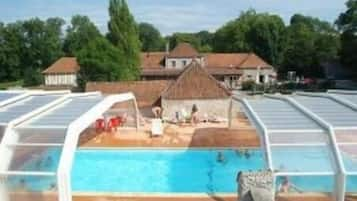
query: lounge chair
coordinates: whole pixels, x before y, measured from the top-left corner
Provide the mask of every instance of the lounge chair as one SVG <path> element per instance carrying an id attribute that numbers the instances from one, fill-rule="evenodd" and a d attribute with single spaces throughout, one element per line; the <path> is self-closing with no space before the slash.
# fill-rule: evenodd
<path id="1" fill-rule="evenodd" d="M 162 136 L 163 134 L 163 129 L 162 120 L 158 118 L 154 119 L 152 119 L 152 126 L 151 130 L 152 136 Z"/>

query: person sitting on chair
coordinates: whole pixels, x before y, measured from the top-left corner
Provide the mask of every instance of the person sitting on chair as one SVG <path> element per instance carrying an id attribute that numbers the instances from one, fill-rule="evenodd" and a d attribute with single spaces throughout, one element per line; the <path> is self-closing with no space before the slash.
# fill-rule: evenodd
<path id="1" fill-rule="evenodd" d="M 153 112 L 155 118 L 162 118 L 162 111 L 163 111 L 161 107 L 157 106 L 156 106 L 152 108 L 152 112 Z"/>
<path id="2" fill-rule="evenodd" d="M 192 108 L 191 115 L 191 124 L 197 124 L 199 122 L 198 117 L 198 109 L 196 104 L 194 104 Z"/>

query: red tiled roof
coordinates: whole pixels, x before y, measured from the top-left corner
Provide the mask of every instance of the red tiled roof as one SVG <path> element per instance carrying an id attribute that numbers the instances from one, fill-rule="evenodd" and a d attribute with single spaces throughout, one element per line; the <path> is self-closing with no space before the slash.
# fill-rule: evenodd
<path id="1" fill-rule="evenodd" d="M 209 53 L 205 54 L 205 61 L 206 67 L 210 68 L 219 68 L 224 67 L 239 68 L 240 65 L 243 61 L 248 55 L 247 53 Z"/>
<path id="2" fill-rule="evenodd" d="M 199 64 L 195 60 L 189 65 L 185 69 L 174 83 L 170 85 L 170 87 L 163 93 L 162 98 L 169 99 L 213 99 L 217 98 L 219 99 L 226 98 L 230 97 L 230 92 L 223 86 L 213 77 Z"/>
<path id="3" fill-rule="evenodd" d="M 105 94 L 115 94 L 129 92 L 133 92 L 137 100 L 140 107 L 151 106 L 156 104 L 160 99 L 161 95 L 168 87 L 173 81 L 161 80 L 155 80 L 151 81 L 130 81 L 108 82 L 88 82 L 86 86 L 86 92 L 99 91 Z"/>
<path id="4" fill-rule="evenodd" d="M 187 58 L 198 57 L 199 55 L 199 54 L 196 49 L 195 49 L 190 45 L 192 44 L 186 43 L 180 43 L 169 53 L 168 57 L 177 58 Z"/>
<path id="5" fill-rule="evenodd" d="M 253 53 L 249 54 L 248 55 L 244 61 L 239 65 L 239 68 L 254 68 L 259 67 L 261 68 L 272 67 L 272 66 L 268 64 L 261 58 L 255 54 Z"/>
<path id="6" fill-rule="evenodd" d="M 160 68 L 164 67 L 165 52 L 142 52 L 141 55 L 141 66 L 145 68 L 146 69 L 156 68 Z"/>
<path id="7" fill-rule="evenodd" d="M 49 67 L 42 72 L 43 74 L 60 73 L 76 73 L 79 71 L 80 67 L 75 57 L 63 57 L 59 59 Z"/>
<path id="8" fill-rule="evenodd" d="M 182 71 L 182 69 L 173 69 L 157 68 L 151 68 L 146 69 L 142 69 L 141 71 L 141 75 L 146 76 L 178 76 Z"/>
<path id="9" fill-rule="evenodd" d="M 207 68 L 218 68 L 222 67 L 227 68 L 227 67 L 234 68 L 255 68 L 259 67 L 264 68 L 271 68 L 272 66 L 268 64 L 262 59 L 255 54 L 253 53 L 207 53 L 209 54 L 205 54 L 205 63 Z"/>
<path id="10" fill-rule="evenodd" d="M 205 66 L 211 74 L 224 74 L 241 73 L 241 69 L 253 68 L 255 69 L 259 67 L 262 68 L 272 68 L 272 66 L 268 64 L 262 59 L 254 53 L 208 53 L 203 55 L 204 59 Z M 164 69 L 165 52 L 156 52 L 152 53 L 141 53 L 142 75 L 177 75 L 182 71 L 178 70 Z"/>

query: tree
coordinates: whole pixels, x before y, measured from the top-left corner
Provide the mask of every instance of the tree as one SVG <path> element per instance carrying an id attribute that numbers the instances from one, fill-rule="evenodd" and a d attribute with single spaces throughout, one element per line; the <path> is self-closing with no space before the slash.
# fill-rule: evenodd
<path id="1" fill-rule="evenodd" d="M 106 81 L 129 80 L 131 72 L 129 71 L 130 69 L 126 68 L 125 63 L 121 58 L 123 58 L 124 53 L 113 45 L 103 37 L 98 37 L 88 43 L 83 49 L 78 52 L 77 57 L 80 67 L 81 65 L 78 78 L 79 85 L 83 90 L 87 81 Z"/>
<path id="2" fill-rule="evenodd" d="M 69 56 L 75 56 L 77 52 L 81 50 L 84 47 L 92 40 L 93 40 L 98 37 L 102 37 L 98 29 L 97 28 L 90 20 L 87 16 L 76 15 L 74 16 L 73 16 L 71 20 L 71 24 L 67 29 L 66 31 L 67 33 L 66 37 L 64 41 L 63 48 L 64 52 Z"/>
<path id="3" fill-rule="evenodd" d="M 336 22 L 340 31 L 342 32 L 341 37 L 341 59 L 342 63 L 349 67 L 353 68 L 354 71 L 357 72 L 357 54 L 356 56 L 357 48 L 357 0 L 350 0 L 346 2 L 347 9 L 345 12 L 341 13 Z"/>
<path id="4" fill-rule="evenodd" d="M 318 77 L 322 77 L 323 75 L 321 64 L 328 61 L 334 60 L 338 57 L 338 53 L 340 48 L 339 35 L 332 25 L 327 22 L 307 16 L 297 14 L 292 16 L 290 24 L 287 31 L 287 41 L 283 67 L 281 73 L 289 71 L 296 71 L 300 75 Z"/>
<path id="5" fill-rule="evenodd" d="M 0 72 L 0 81 L 14 81 L 20 79 L 23 74 L 21 69 L 22 57 L 22 51 L 24 47 L 23 34 L 22 22 L 18 22 L 5 25 L 0 22 L 0 67 L 1 65 Z"/>
<path id="6" fill-rule="evenodd" d="M 303 24 L 293 24 L 288 28 L 287 33 L 287 37 L 286 50 L 284 56 L 283 70 L 281 69 L 280 73 L 285 73 L 288 71 L 296 71 L 298 75 L 311 76 L 312 73 L 310 68 L 314 65 L 314 43 L 315 37 L 313 32 L 307 25 Z"/>
<path id="7" fill-rule="evenodd" d="M 216 31 L 213 42 L 213 50 L 216 52 L 254 52 L 270 63 L 275 66 L 279 66 L 282 61 L 283 49 L 285 41 L 285 26 L 282 19 L 278 16 L 264 13 L 257 13 L 253 10 L 249 10 L 244 12 L 236 19 L 227 23 Z"/>
<path id="8" fill-rule="evenodd" d="M 140 43 L 139 36 L 138 27 L 133 17 L 130 12 L 127 4 L 125 0 L 110 0 L 109 11 L 110 20 L 108 26 L 109 31 L 107 36 L 109 40 L 117 48 L 124 53 L 120 59 L 126 62 L 126 67 L 130 73 L 127 79 L 132 80 L 139 78 L 140 54 L 141 45 Z"/>
<path id="9" fill-rule="evenodd" d="M 46 68 L 56 60 L 63 55 L 62 49 L 61 36 L 61 29 L 64 24 L 64 20 L 57 18 L 51 18 L 46 21 L 43 21 L 37 18 L 36 18 L 23 22 L 24 40 L 24 47 L 23 52 L 21 56 L 22 60 L 23 72 L 28 72 L 25 78 L 24 83 L 26 86 L 37 85 L 42 83 L 41 71 Z"/>
<path id="10" fill-rule="evenodd" d="M 212 34 L 211 34 L 207 31 L 201 31 L 197 33 L 175 33 L 171 36 L 168 37 L 168 40 L 170 44 L 171 49 L 172 48 L 176 47 L 179 43 L 185 42 L 189 43 L 194 47 L 200 52 L 209 52 L 212 50 L 211 45 Z"/>
<path id="11" fill-rule="evenodd" d="M 139 36 L 142 46 L 142 51 L 159 51 L 163 49 L 164 49 L 165 44 L 164 40 L 161 35 L 159 31 L 152 25 L 148 23 L 140 23 L 139 26 Z"/>

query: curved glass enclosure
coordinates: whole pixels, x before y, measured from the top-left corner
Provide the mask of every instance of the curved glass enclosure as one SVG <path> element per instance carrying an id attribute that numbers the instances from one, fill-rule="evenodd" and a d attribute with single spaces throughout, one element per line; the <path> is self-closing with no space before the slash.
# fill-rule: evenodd
<path id="1" fill-rule="evenodd" d="M 0 146 L 0 157 L 1 161 L 0 168 L 0 197 L 2 201 L 12 201 L 19 200 L 23 201 L 42 200 L 51 200 L 68 201 L 72 200 L 70 181 L 69 177 L 74 155 L 79 139 L 80 134 L 88 127 L 105 113 L 110 110 L 113 105 L 128 101 L 134 102 L 132 111 L 138 112 L 135 98 L 131 93 L 115 95 L 105 97 L 98 93 L 71 94 L 67 93 L 42 92 L 38 94 L 31 93 L 27 96 L 13 103 L 0 108 L 0 125 L 8 125 Z"/>
<path id="2" fill-rule="evenodd" d="M 323 189 L 326 193 L 334 192 L 333 197 L 337 200 L 344 196 L 342 192 L 337 192 L 341 181 L 343 181 L 343 177 L 340 172 L 338 153 L 336 155 L 331 134 L 327 128 L 300 106 L 291 100 L 281 96 L 267 96 L 259 99 L 244 99 L 245 106 L 245 110 L 250 110 L 250 115 L 254 118 L 253 122 L 256 126 L 265 128 L 265 130 L 261 135 L 265 144 L 265 148 L 271 161 L 271 168 L 276 178 L 276 188 L 277 192 L 282 190 L 283 183 L 288 180 L 293 183 L 295 182 L 300 184 L 308 182 L 312 184 L 316 183 L 316 186 L 324 186 Z M 303 189 L 303 187 L 295 186 L 295 191 L 313 192 L 316 191 L 321 192 L 321 188 L 317 189 Z"/>

